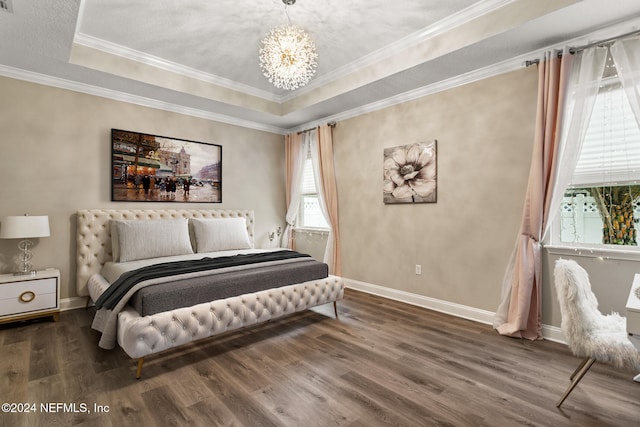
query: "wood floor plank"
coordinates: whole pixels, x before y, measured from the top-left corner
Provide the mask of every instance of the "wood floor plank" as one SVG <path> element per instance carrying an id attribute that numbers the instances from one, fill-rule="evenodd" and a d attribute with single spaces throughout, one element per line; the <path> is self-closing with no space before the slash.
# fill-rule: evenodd
<path id="1" fill-rule="evenodd" d="M 153 415 L 154 425 L 169 426 L 181 426 L 189 424 L 191 420 L 186 409 L 177 404 L 172 397 L 172 393 L 169 385 L 144 392 L 141 396 L 149 413 Z"/>
<path id="2" fill-rule="evenodd" d="M 2 344 L 0 359 L 0 390 L 2 390 L 2 397 L 4 401 L 11 402 L 20 402 L 27 398 L 27 389 L 29 373 L 30 359 L 30 343 L 26 341 L 10 343 Z"/>
<path id="3" fill-rule="evenodd" d="M 331 304 L 202 341 L 146 358 L 141 380 L 134 379 L 136 364 L 120 348 L 109 352 L 98 348 L 99 333 L 89 329 L 94 311 L 84 309 L 61 313 L 59 322 L 42 319 L 0 326 L 0 391 L 4 400 L 36 403 L 58 402 L 90 405 L 91 412 L 0 413 L 0 426 L 76 425 L 81 426 L 163 425 L 324 427 L 329 426 L 507 426 L 637 426 L 640 418 L 640 385 L 631 380 L 634 373 L 596 363 L 559 410 L 554 405 L 569 383 L 569 376 L 579 362 L 564 345 L 546 341 L 517 340 L 500 336 L 489 326 L 347 289 L 345 300 L 338 302 L 339 318 L 335 319 Z M 93 411 L 94 404 L 109 411 Z"/>
<path id="4" fill-rule="evenodd" d="M 401 418 L 396 416 L 385 408 L 358 391 L 349 383 L 342 378 L 348 371 L 344 374 L 338 375 L 308 360 L 304 361 L 300 360 L 288 366 L 287 371 L 291 377 L 296 379 L 318 395 L 334 399 L 341 408 L 346 408 L 340 412 L 345 414 L 349 426 L 361 423 L 365 425 L 403 425 Z M 325 420 L 324 416 L 319 420 Z M 375 418 L 376 422 L 371 421 Z"/>
<path id="5" fill-rule="evenodd" d="M 217 399 L 213 398 L 200 401 L 188 407 L 190 415 L 194 421 L 194 425 L 211 426 L 241 426 L 240 422 L 234 417 L 232 412 Z"/>
<path id="6" fill-rule="evenodd" d="M 217 363 L 215 359 L 212 359 L 210 364 L 198 366 L 199 374 L 203 379 L 203 385 L 210 388 L 214 394 L 234 416 L 241 424 L 241 425 L 277 426 L 278 422 L 273 418 L 270 412 L 252 399 L 249 394 L 243 387 L 242 383 L 227 373 L 224 365 Z"/>
<path id="7" fill-rule="evenodd" d="M 307 427 L 317 426 L 322 427 L 327 425 L 340 426 L 349 425 L 357 419 L 349 408 L 334 398 L 333 394 L 317 390 L 311 383 L 300 381 L 298 375 L 291 375 L 292 370 L 296 365 L 297 361 L 287 366 L 250 354 L 253 361 L 264 361 L 260 364 L 271 379 L 270 384 L 251 394 L 253 398 L 277 416 L 279 420 L 286 419 L 286 424 L 293 425 L 303 425 Z M 293 406 L 290 402 L 297 402 Z"/>
<path id="8" fill-rule="evenodd" d="M 59 370 L 59 366 L 60 360 L 57 356 L 59 345 L 55 338 L 52 325 L 47 325 L 39 324 L 35 327 L 39 330 L 35 332 L 39 338 L 31 340 L 29 376 L 29 380 L 31 381 L 57 374 Z"/>

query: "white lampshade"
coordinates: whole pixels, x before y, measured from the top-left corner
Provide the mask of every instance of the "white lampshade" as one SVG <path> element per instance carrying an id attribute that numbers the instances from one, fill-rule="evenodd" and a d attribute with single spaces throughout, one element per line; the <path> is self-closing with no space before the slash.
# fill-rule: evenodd
<path id="1" fill-rule="evenodd" d="M 7 216 L 0 219 L 0 238 L 5 239 L 26 239 L 31 238 L 46 237 L 50 236 L 49 220 L 47 216 L 31 216 L 26 215 L 22 216 Z"/>

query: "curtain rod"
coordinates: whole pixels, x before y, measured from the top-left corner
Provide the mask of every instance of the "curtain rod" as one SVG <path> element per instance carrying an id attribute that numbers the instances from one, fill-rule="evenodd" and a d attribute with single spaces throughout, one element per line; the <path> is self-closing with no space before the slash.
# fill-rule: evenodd
<path id="1" fill-rule="evenodd" d="M 632 31 L 613 37 L 605 39 L 599 41 L 576 47 L 570 47 L 568 51 L 572 54 L 576 53 L 591 47 L 600 45 L 615 41 L 619 39 L 638 34 L 640 34 L 640 30 L 637 29 Z"/>
<path id="2" fill-rule="evenodd" d="M 302 130 L 297 132 L 297 134 L 300 134 L 314 130 L 318 127 L 317 126 L 315 127 L 314 127 Z M 336 122 L 334 121 L 330 122 L 328 122 L 327 125 L 333 128 L 334 127 L 336 126 Z"/>
<path id="3" fill-rule="evenodd" d="M 600 45 L 615 41 L 633 35 L 640 34 L 640 30 L 634 30 L 629 32 L 616 36 L 590 43 L 585 45 L 574 47 L 569 47 L 569 53 L 574 54 L 584 50 L 591 47 Z M 525 67 L 538 64 L 540 61 L 538 58 L 533 60 L 528 60 L 524 62 Z M 562 52 L 558 52 L 558 57 L 562 56 Z"/>

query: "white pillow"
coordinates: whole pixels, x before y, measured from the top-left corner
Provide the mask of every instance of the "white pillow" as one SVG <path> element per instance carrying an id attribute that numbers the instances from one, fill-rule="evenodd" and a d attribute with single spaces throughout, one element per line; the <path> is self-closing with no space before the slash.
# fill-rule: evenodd
<path id="1" fill-rule="evenodd" d="M 191 218 L 195 239 L 197 253 L 221 251 L 225 250 L 248 249 L 252 248 L 246 226 L 246 220 L 243 216 L 236 218 L 209 218 L 205 219 L 195 218 Z"/>
<path id="2" fill-rule="evenodd" d="M 193 252 L 189 236 L 188 219 L 172 219 L 170 220 L 121 220 L 113 221 L 111 225 L 113 258 L 115 262 L 124 262 L 152 258 L 177 255 L 192 254 Z"/>

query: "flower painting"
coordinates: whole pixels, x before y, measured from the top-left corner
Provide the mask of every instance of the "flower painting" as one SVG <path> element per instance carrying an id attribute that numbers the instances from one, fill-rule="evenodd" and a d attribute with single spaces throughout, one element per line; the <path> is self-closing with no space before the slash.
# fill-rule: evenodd
<path id="1" fill-rule="evenodd" d="M 422 142 L 384 149 L 383 178 L 383 199 L 385 204 L 412 203 L 431 203 L 436 202 L 436 140 L 428 142 Z"/>

